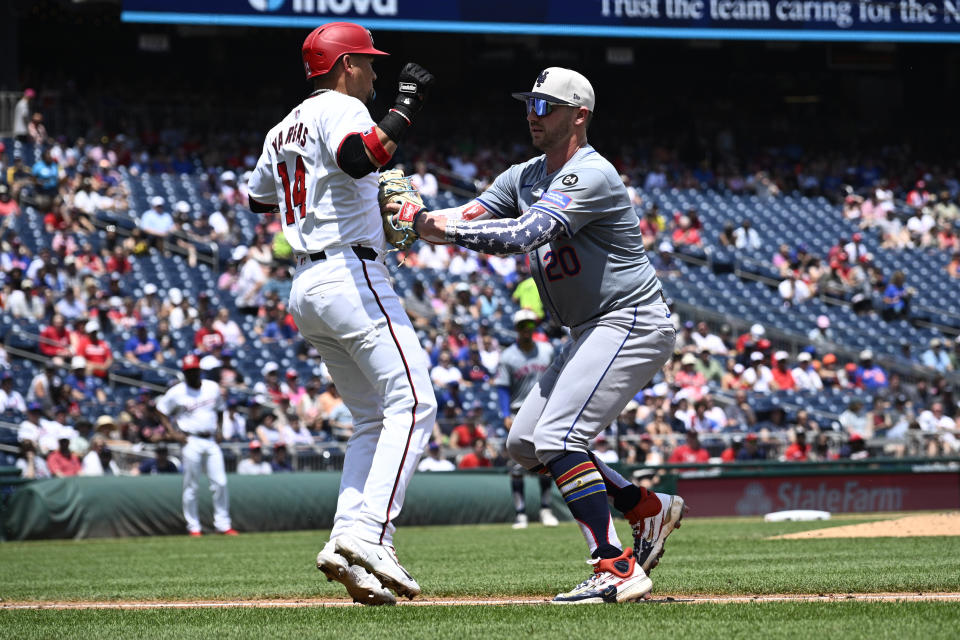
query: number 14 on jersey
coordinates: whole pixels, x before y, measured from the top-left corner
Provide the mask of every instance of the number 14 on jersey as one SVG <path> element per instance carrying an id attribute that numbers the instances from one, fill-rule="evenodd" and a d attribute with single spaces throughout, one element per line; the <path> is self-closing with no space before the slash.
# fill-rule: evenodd
<path id="1" fill-rule="evenodd" d="M 299 208 L 299 218 L 302 219 L 305 215 L 306 190 L 305 179 L 305 168 L 302 156 L 296 155 L 294 178 L 291 190 L 291 185 L 287 162 L 281 162 L 277 164 L 277 171 L 283 186 L 286 210 L 285 221 L 288 225 L 295 224 L 296 220 L 294 209 Z"/>

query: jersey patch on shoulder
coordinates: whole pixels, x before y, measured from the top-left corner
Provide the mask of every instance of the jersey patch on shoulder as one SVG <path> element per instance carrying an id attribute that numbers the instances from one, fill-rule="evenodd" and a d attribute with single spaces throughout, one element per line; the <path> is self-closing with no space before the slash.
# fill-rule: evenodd
<path id="1" fill-rule="evenodd" d="M 571 186 L 575 185 L 578 181 L 578 176 L 575 174 L 568 174 L 561 179 L 561 183 L 566 186 Z"/>
<path id="2" fill-rule="evenodd" d="M 565 209 L 572 201 L 571 197 L 559 191 L 551 190 L 544 193 L 540 199 L 542 201 L 555 206 L 561 209 Z"/>

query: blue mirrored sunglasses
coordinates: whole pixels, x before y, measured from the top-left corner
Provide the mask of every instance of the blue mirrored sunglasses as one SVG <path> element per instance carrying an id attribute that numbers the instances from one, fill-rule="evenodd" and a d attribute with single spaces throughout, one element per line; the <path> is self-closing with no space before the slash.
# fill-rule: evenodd
<path id="1" fill-rule="evenodd" d="M 525 101 L 526 107 L 526 114 L 528 115 L 532 112 L 534 112 L 541 117 L 545 116 L 552 112 L 553 108 L 558 105 L 551 103 L 544 99 L 528 97 Z"/>

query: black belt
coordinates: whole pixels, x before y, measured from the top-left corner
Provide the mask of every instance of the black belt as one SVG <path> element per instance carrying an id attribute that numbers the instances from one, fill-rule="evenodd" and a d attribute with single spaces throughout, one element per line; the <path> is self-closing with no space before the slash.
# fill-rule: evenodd
<path id="1" fill-rule="evenodd" d="M 376 260 L 378 256 L 377 252 L 369 248 L 361 246 L 352 246 L 351 248 L 356 256 L 360 259 L 365 260 Z M 320 251 L 314 253 L 308 254 L 309 259 L 313 262 L 325 260 L 328 257 L 324 251 Z"/>

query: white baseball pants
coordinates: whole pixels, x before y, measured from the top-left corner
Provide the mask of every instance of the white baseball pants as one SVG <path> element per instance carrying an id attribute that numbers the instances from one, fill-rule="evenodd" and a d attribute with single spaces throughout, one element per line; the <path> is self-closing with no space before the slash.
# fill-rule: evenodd
<path id="1" fill-rule="evenodd" d="M 188 440 L 182 451 L 183 482 L 182 505 L 188 531 L 198 533 L 201 529 L 198 513 L 197 491 L 201 474 L 205 474 L 209 479 L 213 505 L 215 530 L 223 532 L 231 528 L 231 522 L 229 512 L 229 497 L 223 455 L 214 439 L 188 436 Z"/>
<path id="2" fill-rule="evenodd" d="M 658 299 L 648 304 L 613 311 L 571 329 L 573 343 L 556 358 L 524 400 L 509 432 L 507 446 L 511 458 L 528 469 L 538 469 L 568 451 L 588 452 L 591 441 L 618 416 L 630 399 L 652 379 L 673 353 L 675 331 L 666 305 Z"/>
<path id="3" fill-rule="evenodd" d="M 407 488 L 434 426 L 437 405 L 429 375 L 429 363 L 412 326 L 391 285 L 387 268 L 381 261 L 360 260 L 349 247 L 326 249 L 327 259 L 315 262 L 302 257 L 291 290 L 290 309 L 302 335 L 319 351 L 354 421 L 354 432 L 347 445 L 334 524 L 331 538 L 347 532 L 369 542 L 392 545 L 395 518 L 399 515 Z"/>

